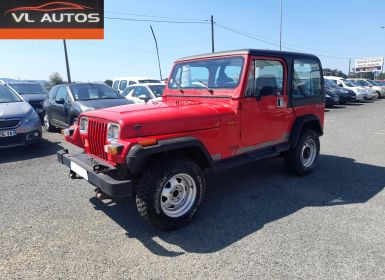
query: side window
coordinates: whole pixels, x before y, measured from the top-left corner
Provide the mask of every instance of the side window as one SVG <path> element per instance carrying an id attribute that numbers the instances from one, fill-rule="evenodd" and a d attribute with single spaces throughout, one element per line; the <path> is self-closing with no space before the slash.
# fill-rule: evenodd
<path id="1" fill-rule="evenodd" d="M 64 99 L 66 102 L 68 98 L 67 88 L 65 87 L 59 87 L 59 88 L 56 94 L 55 99 L 56 100 L 60 99 Z"/>
<path id="2" fill-rule="evenodd" d="M 58 87 L 57 86 L 53 87 L 50 91 L 48 95 L 50 100 L 51 98 L 51 101 L 54 97 L 58 89 Z"/>
<path id="3" fill-rule="evenodd" d="M 150 98 L 150 94 L 148 90 L 144 87 L 141 86 L 137 86 L 133 94 L 133 97 L 139 98 L 141 95 L 145 95 L 148 98 Z"/>
<path id="4" fill-rule="evenodd" d="M 138 84 L 134 81 L 129 81 L 129 85 L 133 85 Z"/>
<path id="5" fill-rule="evenodd" d="M 317 62 L 310 59 L 294 59 L 294 67 L 292 91 L 292 97 L 295 99 L 320 96 L 322 88 L 321 85 L 321 76 L 319 64 Z"/>
<path id="6" fill-rule="evenodd" d="M 283 64 L 281 62 L 273 60 L 253 60 L 253 61 L 249 70 L 248 83 L 245 95 L 247 97 L 279 96 L 283 94 L 284 68 Z"/>
<path id="7" fill-rule="evenodd" d="M 125 80 L 121 80 L 119 87 L 119 90 L 124 90 L 127 86 L 127 81 Z"/>
<path id="8" fill-rule="evenodd" d="M 112 85 L 113 89 L 118 90 L 119 80 L 115 80 L 117 81 L 114 81 L 113 86 Z"/>

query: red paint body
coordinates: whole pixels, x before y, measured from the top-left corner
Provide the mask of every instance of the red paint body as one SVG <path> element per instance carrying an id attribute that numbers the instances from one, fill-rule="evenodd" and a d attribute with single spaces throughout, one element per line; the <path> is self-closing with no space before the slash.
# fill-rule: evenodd
<path id="1" fill-rule="evenodd" d="M 166 139 L 187 136 L 191 136 L 200 140 L 212 156 L 223 159 L 244 153 L 246 149 L 251 149 L 274 143 L 286 142 L 296 118 L 302 115 L 309 114 L 316 115 L 319 119 L 322 126 L 324 121 L 324 103 L 294 107 L 288 106 L 288 98 L 286 90 L 288 81 L 288 72 L 286 60 L 278 58 L 272 58 L 283 63 L 284 67 L 284 88 L 282 96 L 267 96 L 259 100 L 255 98 L 245 98 L 244 93 L 246 89 L 248 72 L 252 58 L 264 58 L 273 59 L 269 57 L 255 57 L 243 54 L 245 64 L 238 87 L 234 89 L 215 89 L 212 95 L 205 89 L 184 89 L 182 94 L 178 89 L 170 89 L 166 87 L 162 102 L 155 103 L 128 105 L 88 112 L 81 115 L 93 119 L 98 119 L 118 123 L 121 127 L 121 133 L 118 142 L 125 145 L 123 151 L 117 156 L 108 155 L 107 161 L 114 166 L 125 161 L 125 157 L 132 146 L 142 139 L 147 138 Z M 81 135 L 76 127 L 72 137 L 66 137 L 67 141 L 84 148 L 86 153 L 91 153 L 90 148 L 84 145 L 87 139 L 90 144 L 94 139 L 88 139 L 88 135 Z M 280 97 L 284 99 L 284 106 L 277 108 L 277 100 Z M 135 125 L 140 125 L 140 129 L 135 129 Z M 232 97 L 225 97 L 213 98 L 217 96 L 228 96 Z"/>

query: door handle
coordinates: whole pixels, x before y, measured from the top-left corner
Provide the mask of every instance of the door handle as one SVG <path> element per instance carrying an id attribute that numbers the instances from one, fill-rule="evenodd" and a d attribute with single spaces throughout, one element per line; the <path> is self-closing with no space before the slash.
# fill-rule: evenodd
<path id="1" fill-rule="evenodd" d="M 284 99 L 283 97 L 278 97 L 277 100 L 277 107 L 284 107 L 285 104 Z"/>

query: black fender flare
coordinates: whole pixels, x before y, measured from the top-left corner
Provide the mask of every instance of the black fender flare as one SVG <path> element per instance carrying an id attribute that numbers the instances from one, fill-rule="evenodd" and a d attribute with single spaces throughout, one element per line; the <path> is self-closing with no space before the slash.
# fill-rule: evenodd
<path id="1" fill-rule="evenodd" d="M 150 157 L 170 152 L 173 152 L 187 148 L 192 148 L 199 149 L 203 157 L 206 161 L 209 168 L 211 168 L 215 165 L 214 161 L 201 141 L 193 137 L 177 137 L 179 138 L 174 138 L 157 141 L 159 142 L 156 145 L 144 147 L 138 144 L 133 146 L 128 153 L 126 157 L 126 164 L 131 174 L 136 174 L 141 173 L 144 169 Z"/>
<path id="2" fill-rule="evenodd" d="M 289 144 L 291 148 L 297 147 L 296 146 L 298 141 L 301 135 L 302 130 L 305 125 L 306 127 L 306 124 L 316 124 L 316 126 L 315 130 L 320 136 L 323 135 L 323 129 L 321 123 L 319 119 L 316 115 L 312 115 L 311 114 L 307 115 L 304 115 L 297 117 L 293 125 L 290 135 L 289 140 Z"/>

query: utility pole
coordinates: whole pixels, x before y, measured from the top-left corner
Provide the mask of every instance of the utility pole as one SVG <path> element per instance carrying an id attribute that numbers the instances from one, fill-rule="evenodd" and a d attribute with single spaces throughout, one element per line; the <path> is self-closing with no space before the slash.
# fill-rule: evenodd
<path id="1" fill-rule="evenodd" d="M 212 14 L 211 17 L 211 32 L 212 46 L 212 50 L 213 54 L 215 52 L 214 41 L 214 18 Z"/>
<path id="2" fill-rule="evenodd" d="M 69 64 L 68 57 L 67 49 L 66 40 L 63 40 L 64 47 L 65 57 L 66 64 L 67 74 L 68 83 L 72 83 L 71 79 L 70 70 Z"/>
<path id="3" fill-rule="evenodd" d="M 158 62 L 160 77 L 161 80 L 163 80 L 162 75 L 160 60 L 157 41 L 155 34 L 151 25 L 150 24 L 151 31 L 153 35 L 156 47 Z"/>
<path id="4" fill-rule="evenodd" d="M 282 0 L 280 0 L 280 52 L 282 49 L 282 29 L 283 9 Z"/>
<path id="5" fill-rule="evenodd" d="M 351 58 L 349 58 L 349 65 L 348 76 L 350 76 L 351 70 Z"/>

